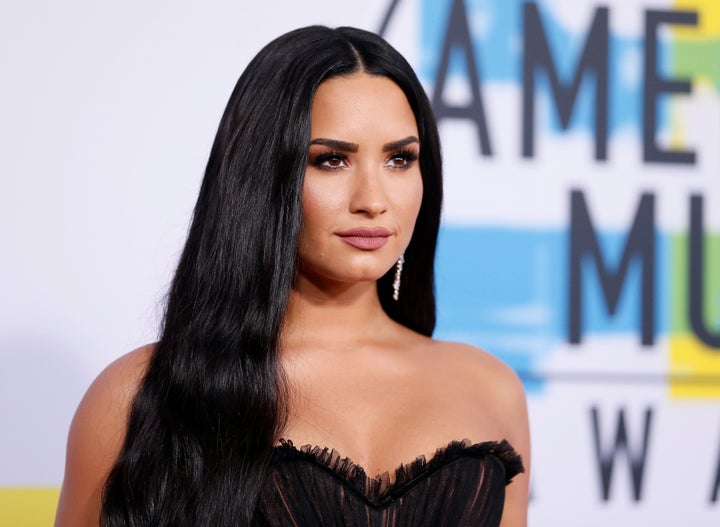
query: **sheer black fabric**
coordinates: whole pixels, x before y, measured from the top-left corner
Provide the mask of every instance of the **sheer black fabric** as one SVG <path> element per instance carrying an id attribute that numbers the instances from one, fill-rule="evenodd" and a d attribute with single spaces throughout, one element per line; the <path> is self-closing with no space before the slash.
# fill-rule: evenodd
<path id="1" fill-rule="evenodd" d="M 453 442 L 441 449 L 427 462 L 423 456 L 395 470 L 395 478 L 391 480 L 389 472 L 370 478 L 363 469 L 334 450 L 311 446 L 295 447 L 291 441 L 282 440 L 275 449 L 260 498 L 258 513 L 258 525 L 275 527 L 286 526 L 306 527 L 313 526 L 381 527 L 454 526 L 495 527 L 500 524 L 505 496 L 505 487 L 515 475 L 524 471 L 520 457 L 506 441 L 471 444 L 468 440 Z"/>

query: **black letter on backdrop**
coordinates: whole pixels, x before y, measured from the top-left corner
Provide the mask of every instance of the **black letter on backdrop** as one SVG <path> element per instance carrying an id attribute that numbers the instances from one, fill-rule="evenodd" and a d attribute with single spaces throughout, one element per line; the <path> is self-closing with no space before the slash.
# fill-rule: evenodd
<path id="1" fill-rule="evenodd" d="M 714 333 L 708 330 L 703 316 L 704 294 L 703 296 L 704 272 L 703 205 L 703 198 L 699 195 L 692 195 L 690 203 L 690 220 L 688 276 L 689 284 L 689 316 L 690 324 L 696 336 L 706 345 L 712 348 L 717 348 L 720 352 L 720 332 Z"/>
<path id="2" fill-rule="evenodd" d="M 384 37 L 386 31 L 390 21 L 398 5 L 400 0 L 392 0 L 381 23 L 380 28 L 378 32 L 379 35 Z"/>
<path id="3" fill-rule="evenodd" d="M 615 437 L 615 443 L 603 452 L 601 445 L 598 407 L 592 407 L 591 413 L 595 444 L 596 457 L 600 473 L 602 492 L 602 498 L 605 502 L 609 500 L 612 475 L 615 458 L 620 450 L 624 451 L 629 462 L 633 489 L 633 495 L 634 501 L 640 501 L 641 497 L 643 476 L 648 448 L 652 411 L 651 407 L 645 410 L 644 428 L 642 432 L 643 438 L 641 450 L 635 453 L 630 452 L 624 414 L 624 409 L 620 409 L 618 415 L 618 422 Z"/>
<path id="4" fill-rule="evenodd" d="M 642 194 L 633 224 L 627 237 L 621 260 L 616 272 L 609 271 L 603 259 L 595 231 L 593 227 L 582 191 L 571 191 L 571 213 L 569 266 L 570 274 L 568 325 L 570 343 L 577 344 L 581 342 L 582 301 L 582 264 L 584 258 L 591 257 L 595 265 L 606 304 L 610 315 L 614 315 L 618 305 L 619 298 L 628 270 L 631 258 L 636 257 L 640 259 L 642 276 L 640 305 L 641 311 L 642 345 L 652 345 L 654 341 L 655 309 L 654 295 L 655 273 L 654 196 L 650 194 Z"/>
<path id="5" fill-rule="evenodd" d="M 432 104 L 438 121 L 444 118 L 459 118 L 470 119 L 477 124 L 481 153 L 486 156 L 492 155 L 492 148 L 490 142 L 480 90 L 479 82 L 480 78 L 472 43 L 464 0 L 453 0 L 445 37 L 432 100 Z M 456 46 L 462 50 L 465 61 L 471 94 L 471 100 L 468 106 L 450 106 L 445 103 L 442 96 L 444 90 L 450 63 L 451 53 Z"/>
<path id="6" fill-rule="evenodd" d="M 523 26 L 523 135 L 522 154 L 525 158 L 534 156 L 535 110 L 535 70 L 541 68 L 547 71 L 552 93 L 563 129 L 567 129 L 583 76 L 584 71 L 592 71 L 595 77 L 595 158 L 599 160 L 607 159 L 608 79 L 608 8 L 597 8 L 592 23 L 582 54 L 577 63 L 572 83 L 567 85 L 560 82 L 536 4 L 527 2 L 524 5 Z"/>
<path id="7" fill-rule="evenodd" d="M 716 471 L 714 485 L 713 483 L 713 488 L 711 491 L 711 497 L 710 499 L 711 503 L 715 503 L 718 499 L 720 494 L 720 449 L 718 455 L 718 459 Z"/>
<path id="8" fill-rule="evenodd" d="M 657 69 L 658 58 L 657 29 L 659 25 L 664 24 L 697 25 L 698 19 L 697 12 L 680 12 L 647 10 L 645 21 L 645 42 L 643 112 L 643 150 L 645 162 L 653 162 L 687 164 L 696 164 L 696 154 L 692 151 L 675 151 L 661 150 L 655 142 L 655 132 L 657 124 L 657 100 L 659 95 L 663 93 L 675 93 L 679 94 L 691 92 L 691 82 L 687 80 L 670 80 L 659 77 Z"/>

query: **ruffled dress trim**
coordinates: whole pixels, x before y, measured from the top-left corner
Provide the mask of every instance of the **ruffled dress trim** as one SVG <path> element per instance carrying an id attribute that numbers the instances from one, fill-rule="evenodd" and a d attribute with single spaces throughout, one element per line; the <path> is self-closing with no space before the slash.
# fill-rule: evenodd
<path id="1" fill-rule="evenodd" d="M 400 465 L 394 472 L 395 478 L 391 480 L 389 470 L 370 478 L 363 467 L 353 462 L 350 458 L 341 456 L 336 450 L 325 447 L 306 445 L 299 448 L 295 447 L 292 441 L 287 439 L 280 439 L 278 445 L 274 447 L 274 458 L 279 461 L 290 460 L 304 460 L 316 464 L 327 471 L 340 482 L 351 487 L 374 506 L 380 506 L 401 496 L 410 488 L 440 469 L 458 460 L 470 457 L 481 458 L 492 456 L 500 461 L 505 471 L 505 483 L 509 484 L 515 475 L 525 472 L 521 457 L 505 439 L 499 441 L 489 441 L 472 444 L 468 439 L 452 441 L 445 448 L 438 448 L 433 456 L 428 461 L 423 454 L 410 463 Z"/>

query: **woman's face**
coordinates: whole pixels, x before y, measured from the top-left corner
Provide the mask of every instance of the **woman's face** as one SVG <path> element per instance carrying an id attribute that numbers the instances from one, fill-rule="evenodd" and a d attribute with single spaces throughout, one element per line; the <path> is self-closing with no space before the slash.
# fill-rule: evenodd
<path id="1" fill-rule="evenodd" d="M 415 117 L 402 90 L 391 79 L 362 73 L 344 77 L 336 77 L 323 82 L 316 91 L 311 113 L 311 138 L 303 191 L 303 207 L 304 215 L 299 246 L 301 275 L 320 285 L 324 283 L 374 281 L 387 272 L 399 258 L 409 243 L 422 200 L 423 186 L 418 160 L 420 147 Z"/>

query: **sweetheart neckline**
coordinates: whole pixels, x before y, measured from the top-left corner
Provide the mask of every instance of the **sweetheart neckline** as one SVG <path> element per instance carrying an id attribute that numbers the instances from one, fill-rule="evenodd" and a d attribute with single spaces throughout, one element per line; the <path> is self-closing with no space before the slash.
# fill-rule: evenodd
<path id="1" fill-rule="evenodd" d="M 521 457 L 506 440 L 473 443 L 468 439 L 450 441 L 447 446 L 437 448 L 428 460 L 423 453 L 410 462 L 402 463 L 395 469 L 382 472 L 374 476 L 368 476 L 364 467 L 343 456 L 336 449 L 307 444 L 297 448 L 292 441 L 281 437 L 278 444 L 273 447 L 274 459 L 304 460 L 320 468 L 344 485 L 355 491 L 367 503 L 375 507 L 381 507 L 401 496 L 416 484 L 439 470 L 460 460 L 469 458 L 496 459 L 504 468 L 506 485 L 514 476 L 524 471 Z M 391 481 L 391 472 L 395 477 Z"/>
<path id="2" fill-rule="evenodd" d="M 311 453 L 315 457 L 320 454 L 328 453 L 341 460 L 351 464 L 364 472 L 367 477 L 374 479 L 380 476 L 394 472 L 404 467 L 415 463 L 422 459 L 426 464 L 430 462 L 438 456 L 442 456 L 445 451 L 459 447 L 462 450 L 470 449 L 486 445 L 491 445 L 495 446 L 506 444 L 512 448 L 506 440 L 496 441 L 491 440 L 473 443 L 467 438 L 460 440 L 450 440 L 447 445 L 436 448 L 434 453 L 427 458 L 425 454 L 416 455 L 414 459 L 406 462 L 399 463 L 397 467 L 380 472 L 374 476 L 368 476 L 367 471 L 364 466 L 354 462 L 349 456 L 344 456 L 341 452 L 334 448 L 330 447 L 324 447 L 312 444 L 307 444 L 297 447 L 291 439 L 284 438 L 280 438 L 277 445 L 272 448 L 275 450 L 282 450 L 288 448 L 302 454 Z"/>

